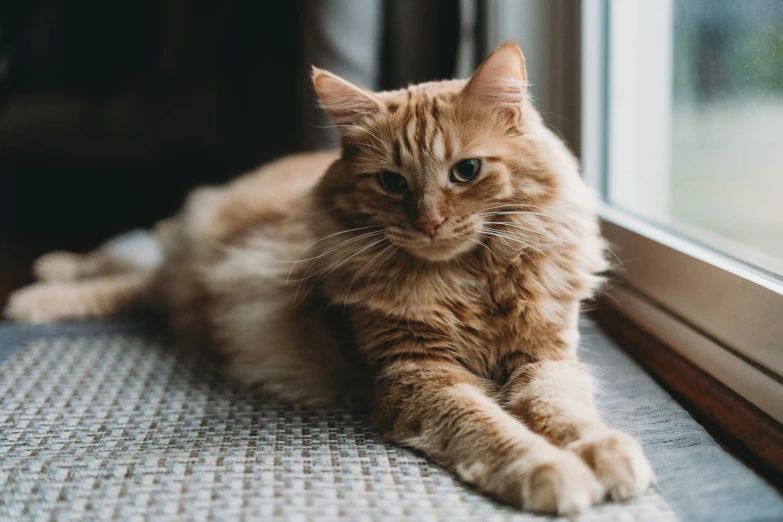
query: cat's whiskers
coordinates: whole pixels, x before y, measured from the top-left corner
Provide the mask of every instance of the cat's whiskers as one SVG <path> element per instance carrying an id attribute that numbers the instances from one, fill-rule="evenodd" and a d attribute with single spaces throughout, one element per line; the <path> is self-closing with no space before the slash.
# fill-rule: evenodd
<path id="1" fill-rule="evenodd" d="M 488 236 L 493 236 L 497 238 L 499 238 L 499 242 L 509 247 L 510 248 L 515 249 L 515 246 L 503 239 L 501 235 L 493 233 L 493 229 L 482 228 L 482 233 Z"/>
<path id="2" fill-rule="evenodd" d="M 560 223 L 568 227 L 571 232 L 576 233 L 576 231 L 572 224 L 560 217 L 553 214 L 534 211 L 522 210 L 515 211 L 513 210 L 507 210 L 505 211 L 486 212 L 477 214 L 479 216 L 501 216 L 526 215 L 544 217 Z"/>
<path id="3" fill-rule="evenodd" d="M 291 264 L 300 263 L 317 260 L 317 259 L 321 258 L 339 248 L 346 245 L 364 238 L 375 236 L 383 233 L 385 231 L 381 230 L 363 234 L 343 241 L 329 248 L 322 253 L 316 256 L 308 258 L 293 260 L 295 261 L 277 261 L 278 263 Z M 289 275 L 290 277 L 290 270 Z"/>
<path id="4" fill-rule="evenodd" d="M 565 225 L 574 233 L 578 234 L 573 224 L 547 209 L 539 206 L 527 204 L 507 204 L 488 208 L 484 210 L 491 210 L 501 208 L 533 208 L 539 211 L 509 211 L 487 212 L 476 214 L 481 216 L 488 215 L 523 215 L 527 214 L 548 217 Z"/>
<path id="5" fill-rule="evenodd" d="M 510 233 L 501 231 L 497 229 L 489 228 L 485 227 L 483 230 L 486 232 L 490 231 L 498 236 L 508 239 L 516 241 L 521 244 L 523 244 L 531 247 L 535 246 L 535 244 Z"/>
<path id="6" fill-rule="evenodd" d="M 502 208 L 532 208 L 547 214 L 558 219 L 563 219 L 551 210 L 547 208 L 538 205 L 517 203 L 509 203 L 507 204 L 499 205 L 491 207 L 486 208 L 485 210 L 492 210 Z"/>
<path id="7" fill-rule="evenodd" d="M 498 205 L 486 208 L 485 210 L 490 210 L 500 208 L 517 207 L 521 207 L 534 208 L 540 210 L 546 211 L 552 213 L 549 209 L 536 205 L 531 204 L 515 203 L 505 203 L 507 204 Z"/>
<path id="8" fill-rule="evenodd" d="M 506 231 L 491 227 L 484 227 L 485 231 L 489 230 L 497 233 L 506 237 L 513 238 L 519 242 L 523 242 L 529 245 L 534 246 L 541 246 L 543 243 L 536 238 L 525 238 L 521 237 L 512 231 Z"/>
<path id="9" fill-rule="evenodd" d="M 613 250 L 609 244 L 608 245 L 608 241 L 605 245 L 605 247 L 618 262 L 619 262 L 620 266 L 624 267 L 624 263 L 623 262 L 620 258 Z"/>
<path id="10" fill-rule="evenodd" d="M 351 259 L 364 252 L 370 248 L 387 240 L 388 239 L 384 237 L 379 240 L 372 243 L 356 251 L 347 257 L 345 256 L 338 262 L 334 263 L 330 266 L 331 268 L 322 276 L 325 278 L 341 266 Z"/>
<path id="11" fill-rule="evenodd" d="M 547 258 L 550 262 L 554 263 L 554 261 L 544 252 L 540 249 L 534 245 L 521 239 L 521 238 L 508 234 L 501 233 L 494 229 L 490 229 L 484 228 L 483 232 L 488 235 L 497 237 L 516 242 L 524 246 L 517 251 L 524 254 L 524 248 L 529 248 L 534 250 L 542 255 Z"/>
<path id="12" fill-rule="evenodd" d="M 491 253 L 491 255 L 496 258 L 495 253 L 489 247 L 479 240 L 478 240 L 474 238 L 468 238 L 468 240 L 481 246 Z"/>
<path id="13" fill-rule="evenodd" d="M 323 257 L 328 254 L 336 251 L 341 248 L 344 248 L 351 244 L 361 240 L 374 238 L 383 233 L 383 231 L 379 231 L 375 232 L 367 233 L 354 238 L 347 240 L 328 250 L 319 256 L 312 259 L 316 260 Z M 322 267 L 317 269 L 311 274 L 310 273 L 313 268 L 319 265 L 313 260 L 301 278 L 293 280 L 291 281 L 299 281 L 301 286 L 302 282 L 313 277 L 317 277 L 326 268 Z"/>
<path id="14" fill-rule="evenodd" d="M 546 214 L 538 212 L 524 211 L 503 211 L 501 212 L 488 212 L 477 214 L 479 216 L 484 217 L 488 216 L 521 215 L 529 214 L 552 218 L 568 227 L 574 238 L 580 236 L 571 223 L 553 214 Z M 543 210 L 542 208 L 534 205 L 518 204 L 511 204 L 495 207 L 490 207 L 488 210 L 495 208 L 510 207 L 521 206 L 526 207 L 537 208 Z M 624 264 L 617 254 L 613 250 L 609 244 L 605 247 L 614 258 L 623 266 Z"/>
<path id="15" fill-rule="evenodd" d="M 562 224 L 567 228 L 569 232 L 574 238 L 579 237 L 579 235 L 573 227 L 567 222 L 556 217 L 531 211 L 507 211 L 503 212 L 495 212 L 480 214 L 476 215 L 483 218 L 489 218 L 492 216 L 497 216 L 501 217 L 504 216 L 525 215 L 538 216 L 558 222 Z"/>
<path id="16" fill-rule="evenodd" d="M 347 305 L 347 301 L 351 290 L 360 275 L 371 267 L 382 254 L 383 256 L 377 263 L 378 267 L 382 266 L 385 261 L 400 248 L 389 243 L 389 245 L 385 246 L 363 267 L 359 269 L 351 281 L 344 295 L 343 317 L 345 316 Z"/>
<path id="17" fill-rule="evenodd" d="M 376 253 L 373 256 L 367 263 L 357 269 L 356 273 L 347 287 L 344 296 L 344 300 L 347 300 L 347 296 L 348 296 L 353 285 L 356 281 L 359 276 L 366 270 L 370 268 L 375 261 L 382 255 L 392 248 L 394 245 L 388 244 L 389 245 L 382 246 L 380 250 Z"/>
<path id="18" fill-rule="evenodd" d="M 344 248 L 350 244 L 360 240 L 377 237 L 379 234 L 383 234 L 383 230 L 379 231 L 369 232 L 342 242 L 328 250 L 319 256 L 316 256 L 300 279 L 294 280 L 299 282 L 293 301 L 294 307 L 297 303 L 297 299 L 300 292 L 305 281 L 311 278 L 320 276 L 326 268 L 317 269 L 311 275 L 310 272 L 317 264 L 316 260 L 329 253 L 333 252 L 339 248 Z M 312 288 L 301 298 L 303 299 L 309 294 Z M 288 277 L 286 281 L 290 280 Z"/>
<path id="19" fill-rule="evenodd" d="M 492 225 L 502 225 L 522 230 L 541 235 L 551 240 L 557 244 L 569 244 L 574 242 L 558 238 L 544 232 L 524 227 L 510 223 L 506 222 L 485 222 L 485 224 Z"/>
<path id="20" fill-rule="evenodd" d="M 304 281 L 305 280 L 311 277 L 317 277 L 314 283 L 308 291 L 303 296 L 299 302 L 303 301 L 317 284 L 341 266 L 351 259 L 373 247 L 387 240 L 385 236 L 379 240 L 373 242 L 355 251 L 349 255 L 345 255 L 330 265 L 308 276 L 307 272 L 301 281 L 294 298 L 294 307 L 297 303 L 297 297 Z"/>
<path id="21" fill-rule="evenodd" d="M 384 228 L 379 225 L 371 225 L 367 226 L 344 230 L 328 235 L 316 241 L 302 251 L 293 262 L 294 263 L 289 271 L 287 279 L 289 278 L 294 267 L 296 262 L 300 259 L 302 255 L 316 245 L 323 241 L 335 236 L 357 231 L 361 230 L 365 230 L 373 228 Z"/>

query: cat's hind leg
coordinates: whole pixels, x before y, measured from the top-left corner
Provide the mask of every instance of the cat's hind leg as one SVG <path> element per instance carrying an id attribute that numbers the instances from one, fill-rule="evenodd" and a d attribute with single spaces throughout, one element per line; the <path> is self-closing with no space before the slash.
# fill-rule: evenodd
<path id="1" fill-rule="evenodd" d="M 51 282 L 65 282 L 153 269 L 160 265 L 162 257 L 159 243 L 152 233 L 140 230 L 124 234 L 107 242 L 92 252 L 81 254 L 63 251 L 57 251 L 45 254 L 36 260 L 33 265 L 33 274 L 38 281 Z"/>
<path id="2" fill-rule="evenodd" d="M 45 254 L 35 261 L 32 268 L 34 277 L 39 281 L 48 282 L 65 282 L 122 272 L 124 268 L 121 264 L 115 264 L 113 259 L 98 250 L 87 254 L 82 254 L 64 251 L 56 251 Z"/>
<path id="3" fill-rule="evenodd" d="M 531 429 L 543 436 L 556 446 L 564 448 L 577 454 L 593 471 L 612 499 L 623 500 L 643 493 L 653 480 L 653 473 L 639 443 L 630 435 L 610 428 L 601 419 L 593 403 L 593 385 L 591 375 L 585 366 L 574 360 L 559 361 L 549 360 L 521 366 L 504 387 L 504 407 Z"/>
<path id="4" fill-rule="evenodd" d="M 144 308 L 154 303 L 154 272 L 131 272 L 77 281 L 53 282 L 41 282 L 30 285 L 14 292 L 10 297 L 4 312 L 6 318 L 18 321 L 33 323 L 45 323 L 68 320 L 79 320 L 124 314 L 140 308 Z"/>

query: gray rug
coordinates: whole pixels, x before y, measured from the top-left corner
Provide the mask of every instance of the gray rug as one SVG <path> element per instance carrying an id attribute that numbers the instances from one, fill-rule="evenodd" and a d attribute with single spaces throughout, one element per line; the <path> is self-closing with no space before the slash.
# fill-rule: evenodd
<path id="1" fill-rule="evenodd" d="M 303 520 L 528 521 L 543 518 L 510 510 L 469 489 L 420 455 L 382 441 L 368 427 L 362 412 L 306 410 L 265 403 L 223 382 L 209 362 L 176 354 L 161 338 L 134 325 L 98 324 L 49 327 L 0 326 L 0 520 Z M 657 473 L 658 483 L 641 498 L 627 504 L 603 504 L 577 519 L 587 521 L 643 521 L 694 520 L 717 521 L 783 520 L 783 500 L 750 471 L 723 451 L 697 423 L 628 358 L 587 323 L 582 358 L 592 364 L 605 389 L 598 400 L 607 421 L 639 437 Z"/>

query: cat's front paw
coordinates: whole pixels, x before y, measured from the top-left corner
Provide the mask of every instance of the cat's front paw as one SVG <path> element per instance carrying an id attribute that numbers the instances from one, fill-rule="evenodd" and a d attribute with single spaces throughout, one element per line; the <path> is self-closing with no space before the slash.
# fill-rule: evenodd
<path id="1" fill-rule="evenodd" d="M 605 490 L 589 468 L 574 454 L 564 451 L 559 451 L 550 457 L 537 461 L 534 465 L 526 464 L 522 471 L 521 498 L 521 507 L 527 511 L 550 514 L 571 515 L 582 512 L 599 502 L 605 497 Z"/>
<path id="2" fill-rule="evenodd" d="M 623 500 L 640 495 L 650 486 L 654 476 L 652 469 L 644 454 L 638 441 L 631 436 L 622 432 L 613 430 L 598 436 L 588 438 L 571 443 L 567 449 L 577 454 L 592 470 L 613 500 Z"/>

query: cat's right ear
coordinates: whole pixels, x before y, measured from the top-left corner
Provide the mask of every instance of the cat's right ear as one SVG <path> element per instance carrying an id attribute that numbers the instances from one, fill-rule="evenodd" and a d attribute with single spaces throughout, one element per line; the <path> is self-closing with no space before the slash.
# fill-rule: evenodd
<path id="1" fill-rule="evenodd" d="M 371 93 L 325 70 L 313 67 L 312 77 L 315 89 L 323 109 L 326 110 L 332 120 L 338 127 L 356 125 L 364 119 L 375 115 L 385 110 L 385 105 Z"/>

